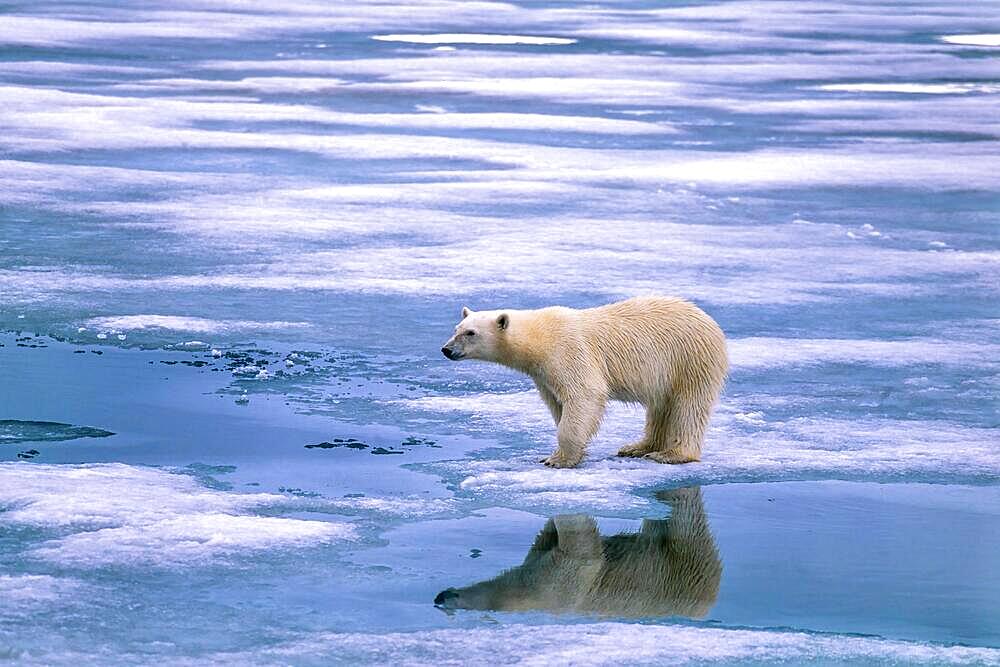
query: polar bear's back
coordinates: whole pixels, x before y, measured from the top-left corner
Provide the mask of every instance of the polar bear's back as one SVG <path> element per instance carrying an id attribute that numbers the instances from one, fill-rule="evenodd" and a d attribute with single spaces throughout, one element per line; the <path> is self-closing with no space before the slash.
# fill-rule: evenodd
<path id="1" fill-rule="evenodd" d="M 579 311 L 579 324 L 586 340 L 590 342 L 591 352 L 601 364 L 612 395 L 620 400 L 648 403 L 663 395 L 704 391 L 717 394 L 729 369 L 724 334 L 716 322 L 697 306 L 683 299 L 671 297 L 637 297 L 603 306 Z"/>

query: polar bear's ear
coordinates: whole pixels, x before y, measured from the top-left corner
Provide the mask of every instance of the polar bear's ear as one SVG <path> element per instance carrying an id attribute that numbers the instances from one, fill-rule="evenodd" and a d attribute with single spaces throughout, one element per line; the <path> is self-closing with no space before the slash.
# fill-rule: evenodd
<path id="1" fill-rule="evenodd" d="M 508 327 L 509 321 L 509 316 L 505 313 L 498 316 L 497 320 L 497 324 L 500 330 L 504 330 Z"/>
<path id="2" fill-rule="evenodd" d="M 468 317 L 473 311 L 472 311 L 467 307 L 463 307 L 462 310 L 462 319 L 464 319 Z"/>

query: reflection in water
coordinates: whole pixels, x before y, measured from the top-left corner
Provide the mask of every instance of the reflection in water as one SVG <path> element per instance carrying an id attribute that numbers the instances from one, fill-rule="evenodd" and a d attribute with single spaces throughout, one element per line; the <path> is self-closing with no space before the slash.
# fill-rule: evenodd
<path id="1" fill-rule="evenodd" d="M 594 518 L 582 515 L 557 516 L 549 520 L 538 536 L 522 564 L 492 579 L 464 588 L 450 588 L 438 594 L 434 603 L 445 609 L 470 609 L 508 611 L 537 610 L 637 617 L 676 615 L 697 618 L 706 616 L 716 600 L 722 571 L 722 566 L 704 511 L 700 489 L 693 487 L 662 492 L 657 496 L 672 507 L 668 520 L 644 520 L 640 532 L 601 537 Z"/>

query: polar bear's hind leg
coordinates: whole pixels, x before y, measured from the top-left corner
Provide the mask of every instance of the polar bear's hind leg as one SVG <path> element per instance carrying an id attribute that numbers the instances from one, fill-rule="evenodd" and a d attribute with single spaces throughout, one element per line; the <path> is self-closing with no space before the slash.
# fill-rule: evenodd
<path id="1" fill-rule="evenodd" d="M 698 461 L 711 411 L 712 400 L 708 401 L 694 397 L 678 396 L 669 402 L 669 408 L 651 407 L 647 419 L 647 429 L 651 422 L 655 428 L 646 432 L 652 446 L 645 457 L 661 463 L 679 464 Z"/>
<path id="2" fill-rule="evenodd" d="M 652 405 L 647 408 L 645 429 L 643 439 L 625 446 L 620 449 L 617 455 L 623 457 L 635 457 L 640 458 L 659 450 L 666 438 L 667 418 L 670 412 L 669 401 L 664 401 L 662 405 Z"/>

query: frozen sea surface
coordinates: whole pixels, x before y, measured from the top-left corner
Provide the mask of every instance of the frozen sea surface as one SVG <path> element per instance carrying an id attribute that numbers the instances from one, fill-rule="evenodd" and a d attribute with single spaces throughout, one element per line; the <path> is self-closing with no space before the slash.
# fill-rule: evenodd
<path id="1" fill-rule="evenodd" d="M 1000 115 L 1000 2 L 519 2 L 151 2 L 7 3 L 0 9 L 0 355 L 0 657 L 16 664 L 678 664 L 683 663 L 1000 664 Z M 448 362 L 437 352 L 463 307 L 587 306 L 643 292 L 686 295 L 712 314 L 728 333 L 733 370 L 700 463 L 675 467 L 612 458 L 641 429 L 641 412 L 615 405 L 580 469 L 552 471 L 536 463 L 553 445 L 553 425 L 528 380 L 502 369 Z M 668 565 L 670 586 L 641 601 L 608 572 L 632 561 Z"/>

